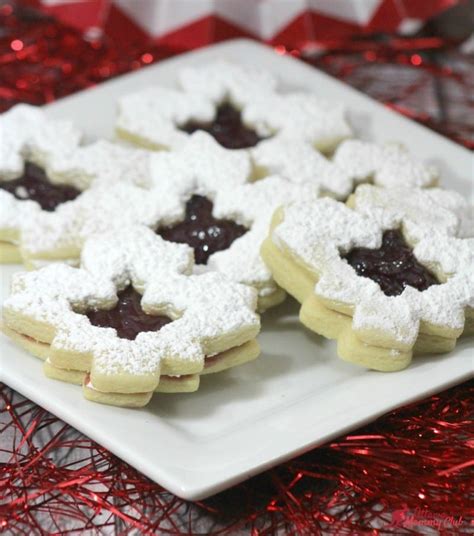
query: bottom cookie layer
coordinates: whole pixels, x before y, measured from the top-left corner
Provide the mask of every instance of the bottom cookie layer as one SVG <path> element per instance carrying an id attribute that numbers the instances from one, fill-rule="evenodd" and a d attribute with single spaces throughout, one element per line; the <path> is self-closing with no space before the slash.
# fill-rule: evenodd
<path id="1" fill-rule="evenodd" d="M 158 386 L 154 392 L 167 393 L 180 393 L 195 392 L 199 386 L 199 375 L 194 375 L 172 376 L 161 376 Z M 81 371 L 60 368 L 51 364 L 49 360 L 46 360 L 43 365 L 43 371 L 47 377 L 53 379 L 76 385 L 83 385 L 85 378 L 89 377 L 89 374 Z M 126 393 L 129 394 L 136 394 L 134 393 Z"/>
<path id="2" fill-rule="evenodd" d="M 104 393 L 95 389 L 90 382 L 84 381 L 82 388 L 84 398 L 90 401 L 103 404 L 121 407 L 136 408 L 142 407 L 148 404 L 152 397 L 153 392 L 147 393 Z"/>
<path id="3" fill-rule="evenodd" d="M 9 242 L 0 241 L 0 264 L 15 264 L 22 263 L 22 258 L 20 252 L 20 250 L 17 245 Z"/>

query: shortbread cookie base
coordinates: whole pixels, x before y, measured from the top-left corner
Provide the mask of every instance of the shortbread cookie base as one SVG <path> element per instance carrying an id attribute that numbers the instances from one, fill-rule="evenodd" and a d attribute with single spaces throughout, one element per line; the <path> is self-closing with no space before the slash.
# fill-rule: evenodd
<path id="1" fill-rule="evenodd" d="M 83 371 L 64 369 L 52 365 L 49 359 L 46 359 L 43 365 L 43 371 L 46 377 L 56 380 L 75 385 L 82 385 L 85 377 L 87 373 Z"/>
<path id="2" fill-rule="evenodd" d="M 83 394 L 86 399 L 98 403 L 122 407 L 136 408 L 145 406 L 151 399 L 153 393 L 129 393 L 103 392 L 93 387 L 88 374 L 82 371 L 67 370 L 52 366 L 48 359 L 44 364 L 45 375 L 51 378 L 76 384 L 83 384 Z M 218 355 L 210 358 L 202 374 L 216 373 L 245 363 L 255 359 L 260 355 L 260 349 L 256 340 L 252 340 L 238 347 L 230 349 Z M 188 375 L 180 377 L 161 376 L 158 386 L 154 391 L 161 393 L 185 393 L 197 391 L 199 384 L 200 375 Z"/>
<path id="3" fill-rule="evenodd" d="M 216 373 L 238 366 L 256 359 L 260 354 L 260 348 L 258 342 L 254 339 L 243 344 L 211 357 L 206 358 L 204 368 L 200 375 Z"/>
<path id="4" fill-rule="evenodd" d="M 26 335 L 20 333 L 12 329 L 3 323 L 2 323 L 1 327 L 1 331 L 29 353 L 38 358 L 45 361 L 48 357 L 50 352 L 50 347 L 49 343 L 39 341 Z"/>
<path id="5" fill-rule="evenodd" d="M 17 264 L 22 262 L 22 259 L 19 247 L 15 244 L 4 241 L 0 241 L 0 264 Z"/>
<path id="6" fill-rule="evenodd" d="M 444 353 L 452 350 L 460 333 L 456 331 L 421 323 L 417 341 L 412 348 L 396 345 L 382 333 L 355 332 L 352 328 L 352 318 L 350 308 L 322 300 L 313 293 L 319 276 L 299 259 L 294 258 L 290 252 L 282 250 L 274 244 L 271 238 L 267 238 L 262 246 L 262 257 L 271 270 L 275 281 L 302 304 L 300 312 L 300 320 L 307 327 L 313 331 L 328 338 L 338 340 L 338 355 L 344 360 L 380 371 L 395 371 L 408 367 L 413 354 Z M 273 228 L 281 221 L 282 215 L 281 211 L 277 211 L 273 223 Z M 466 327 L 470 329 L 471 322 L 466 322 Z"/>
<path id="7" fill-rule="evenodd" d="M 113 406 L 133 408 L 139 408 L 147 405 L 153 396 L 153 392 L 143 393 L 133 393 L 129 394 L 117 393 L 105 393 L 95 389 L 89 384 L 84 383 L 82 389 L 84 398 L 90 401 Z"/>
<path id="8" fill-rule="evenodd" d="M 47 264 L 54 262 L 65 262 L 72 265 L 78 265 L 79 263 L 81 251 L 76 244 L 69 247 L 64 246 L 64 247 L 55 249 L 38 251 L 33 254 L 27 251 L 22 251 L 21 253 L 22 261 L 27 269 L 36 269 Z"/>
<path id="9" fill-rule="evenodd" d="M 161 376 L 158 386 L 154 392 L 167 393 L 182 393 L 195 392 L 199 387 L 199 375 L 190 375 L 177 377 Z M 63 369 L 52 365 L 48 358 L 43 365 L 43 371 L 47 377 L 53 379 L 76 385 L 83 385 L 84 379 L 88 376 L 87 372 L 77 370 Z"/>
<path id="10" fill-rule="evenodd" d="M 116 136 L 121 140 L 126 141 L 126 142 L 142 148 L 155 151 L 164 150 L 168 150 L 171 148 L 166 146 L 155 143 L 146 138 L 130 132 L 119 127 L 115 127 L 115 132 Z"/>
<path id="11" fill-rule="evenodd" d="M 189 393 L 197 391 L 200 383 L 200 376 L 196 374 L 194 375 L 189 375 L 173 377 L 174 376 L 161 376 L 158 386 L 154 391 L 158 393 Z"/>

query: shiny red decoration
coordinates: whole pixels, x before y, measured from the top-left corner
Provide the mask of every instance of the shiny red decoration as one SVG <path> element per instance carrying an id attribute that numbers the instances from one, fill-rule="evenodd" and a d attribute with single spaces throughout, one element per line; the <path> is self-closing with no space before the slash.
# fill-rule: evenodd
<path id="1" fill-rule="evenodd" d="M 87 36 L 74 29 L 58 23 L 55 19 L 15 2 L 4 3 L 0 0 L 0 112 L 18 103 L 43 104 L 124 73 L 165 58 L 183 50 L 171 49 L 163 46 L 151 45 L 148 41 L 136 40 L 129 36 L 123 38 L 119 35 L 112 39 L 104 35 Z"/>
<path id="2" fill-rule="evenodd" d="M 238 534 L 266 535 L 281 534 L 420 534 L 432 528 L 442 533 L 467 534 L 474 529 L 472 510 L 472 484 L 474 476 L 474 381 L 385 415 L 370 425 L 319 448 L 207 500 L 191 503 L 178 499 L 87 438 L 41 408 L 0 383 L 0 533 L 15 534 Z M 306 44 L 300 49 L 289 49 L 277 43 L 274 50 L 280 54 L 291 54 L 322 68 L 404 113 L 468 146 L 473 146 L 474 130 L 472 123 L 473 57 L 460 53 L 453 40 L 437 36 L 398 37 L 384 35 L 342 39 Z M 38 12 L 0 0 L 0 111 L 20 102 L 42 104 L 182 51 L 189 46 L 167 48 L 145 41 L 139 33 L 127 32 L 124 20 L 109 35 L 87 37 Z"/>
<path id="3" fill-rule="evenodd" d="M 394 411 L 371 424 L 207 500 L 195 503 L 183 501 L 158 486 L 101 447 L 47 412 L 0 384 L 0 526 L 9 534 L 65 534 L 67 529 L 78 533 L 115 527 L 119 535 L 136 528 L 139 534 L 230 534 L 242 533 L 255 535 L 292 534 L 304 535 L 331 534 L 417 534 L 427 527 L 439 525 L 448 533 L 468 534 L 474 523 L 472 504 L 472 485 L 474 470 L 474 380 L 420 402 Z"/>

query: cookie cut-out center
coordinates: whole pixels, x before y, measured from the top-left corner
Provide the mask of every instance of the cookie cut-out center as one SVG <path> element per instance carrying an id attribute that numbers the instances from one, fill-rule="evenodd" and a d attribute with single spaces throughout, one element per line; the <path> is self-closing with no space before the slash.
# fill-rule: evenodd
<path id="1" fill-rule="evenodd" d="M 262 138 L 252 129 L 248 127 L 242 122 L 241 111 L 235 108 L 230 103 L 222 103 L 217 107 L 215 119 L 210 122 L 202 122 L 191 120 L 180 127 L 180 129 L 190 134 L 198 130 L 202 130 L 207 132 L 214 137 L 219 144 L 228 149 L 241 149 L 255 146 Z"/>
<path id="2" fill-rule="evenodd" d="M 167 241 L 189 244 L 194 250 L 196 264 L 206 264 L 210 256 L 217 251 L 228 249 L 235 240 L 247 232 L 247 228 L 231 220 L 217 219 L 212 215 L 213 203 L 205 197 L 198 195 L 193 195 L 186 204 L 186 212 L 184 221 L 169 227 L 158 229 L 157 233 Z"/>
<path id="3" fill-rule="evenodd" d="M 410 286 L 422 291 L 439 282 L 429 270 L 417 261 L 411 249 L 405 241 L 400 231 L 394 229 L 384 232 L 380 249 L 354 248 L 344 257 L 347 261 L 356 271 L 358 275 L 369 278 L 377 283 L 385 294 L 389 296 L 395 296 L 401 294 L 406 286 Z"/>
<path id="4" fill-rule="evenodd" d="M 32 163 L 26 163 L 22 176 L 16 179 L 7 181 L 0 181 L 0 188 L 7 191 L 20 200 L 29 200 L 36 201 L 44 211 L 54 211 L 59 204 L 73 200 L 82 192 L 73 186 L 62 184 L 54 184 L 49 181 L 44 170 L 38 166 Z"/>
<path id="5" fill-rule="evenodd" d="M 88 311 L 86 315 L 93 326 L 114 328 L 120 338 L 134 340 L 140 332 L 157 331 L 173 320 L 166 315 L 151 315 L 144 312 L 141 307 L 141 296 L 131 285 L 124 290 L 118 293 L 118 301 L 115 307 L 109 310 L 100 310 Z"/>

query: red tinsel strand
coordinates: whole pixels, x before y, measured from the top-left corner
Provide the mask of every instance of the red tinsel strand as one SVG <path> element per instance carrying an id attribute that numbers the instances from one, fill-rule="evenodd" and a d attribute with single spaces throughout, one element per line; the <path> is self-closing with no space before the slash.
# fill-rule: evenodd
<path id="1" fill-rule="evenodd" d="M 452 519 L 461 520 L 458 532 L 467 534 L 474 522 L 471 496 L 474 471 L 473 453 L 474 447 L 474 381 L 392 412 L 370 425 L 319 448 L 207 500 L 193 504 L 179 499 L 144 477 L 104 449 L 4 386 L 0 387 L 0 432 L 2 439 L 0 478 L 0 526 L 14 534 L 52 534 L 54 524 L 62 535 L 68 533 L 63 523 L 72 524 L 71 533 L 99 529 L 113 525 L 124 532 L 135 529 L 144 534 L 196 534 L 204 527 L 207 534 L 233 534 L 241 530 L 251 534 L 270 535 L 282 531 L 286 534 L 358 534 L 362 533 L 411 534 L 430 522 L 445 523 L 446 532 L 450 532 Z M 393 514 L 402 511 L 414 516 L 411 525 L 393 526 Z M 4 445 L 7 433 L 10 441 Z"/>
<path id="2" fill-rule="evenodd" d="M 322 52 L 307 52 L 312 48 L 308 46 L 303 51 L 287 50 L 283 47 L 279 47 L 279 54 L 287 53 L 301 58 L 313 65 L 350 84 L 410 118 L 464 145 L 468 148 L 474 149 L 474 104 L 472 97 L 474 90 L 474 56 L 460 53 L 450 40 L 439 38 L 408 38 L 404 39 L 387 37 L 384 41 L 364 40 L 348 40 L 335 43 L 326 43 Z M 434 95 L 434 103 L 427 102 L 426 94 L 430 90 Z M 391 77 L 383 77 L 383 69 L 392 68 Z"/>
<path id="3" fill-rule="evenodd" d="M 88 40 L 78 31 L 63 25 L 35 10 L 25 7 L 15 2 L 8 2 L 4 4 L 0 3 L 0 112 L 18 103 L 43 104 L 82 89 L 89 87 L 118 75 L 170 56 L 181 51 L 161 46 L 156 46 L 146 42 L 131 43 L 127 40 L 127 46 L 118 40 L 114 41 L 105 36 L 95 40 Z"/>
<path id="4" fill-rule="evenodd" d="M 452 39 L 436 36 L 403 37 L 395 35 L 353 37 L 349 35 L 346 39 L 301 43 L 301 49 L 286 49 L 282 44 L 275 47 L 276 53 L 288 53 L 305 60 L 356 87 L 406 115 L 470 148 L 474 148 L 474 116 L 471 96 L 474 91 L 474 58 L 456 53 L 456 44 Z M 20 3 L 9 1 L 0 5 L 0 112 L 19 102 L 42 104 L 183 51 L 186 47 L 179 49 L 157 45 L 145 37 L 133 43 L 126 39 L 111 39 L 106 35 L 90 41 L 77 31 L 61 24 L 35 10 L 22 7 Z M 386 77 L 379 74 L 383 65 L 397 68 L 407 83 L 402 85 L 395 74 L 385 81 Z M 435 87 L 437 106 L 427 107 L 424 93 L 430 84 Z M 449 90 L 450 99 L 439 88 Z"/>

